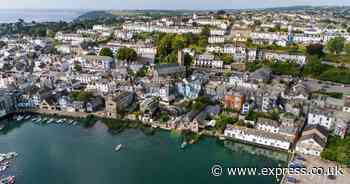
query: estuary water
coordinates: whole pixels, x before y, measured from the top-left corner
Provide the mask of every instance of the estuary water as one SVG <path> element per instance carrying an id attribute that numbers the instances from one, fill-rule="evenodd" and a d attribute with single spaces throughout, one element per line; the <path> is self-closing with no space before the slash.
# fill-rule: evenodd
<path id="1" fill-rule="evenodd" d="M 11 23 L 16 22 L 20 19 L 22 19 L 27 22 L 33 22 L 31 21 L 42 22 L 52 22 L 65 21 L 70 22 L 87 11 L 79 10 L 29 10 L 31 9 L 27 10 L 14 9 L 10 10 L 3 9 L 1 10 L 0 11 L 0 23 Z"/>
<path id="2" fill-rule="evenodd" d="M 219 141 L 213 138 L 205 138 L 197 144 L 187 146 L 184 150 L 180 150 L 181 140 L 180 135 L 164 131 L 156 131 L 154 135 L 148 135 L 137 129 L 130 129 L 118 134 L 111 134 L 104 124 L 98 123 L 91 128 L 84 128 L 80 126 L 61 125 L 53 124 L 46 125 L 36 124 L 29 121 L 21 123 L 11 122 L 11 129 L 4 131 L 0 134 L 0 153 L 16 152 L 20 155 L 12 161 L 8 170 L 0 174 L 0 176 L 16 175 L 16 183 L 23 184 L 36 184 L 40 183 L 61 184 L 119 184 L 184 184 L 188 183 L 209 184 L 217 183 L 223 184 L 227 183 L 244 184 L 277 184 L 275 176 L 228 176 L 224 173 L 217 177 L 211 175 L 211 167 L 215 164 L 219 164 L 225 167 L 282 167 L 287 165 L 288 154 L 263 149 L 229 141 Z M 117 144 L 122 144 L 123 148 L 117 153 L 114 149 Z"/>

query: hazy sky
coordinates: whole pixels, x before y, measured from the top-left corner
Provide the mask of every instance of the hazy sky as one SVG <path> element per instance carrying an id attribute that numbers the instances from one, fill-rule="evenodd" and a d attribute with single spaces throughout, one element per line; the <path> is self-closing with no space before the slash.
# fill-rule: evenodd
<path id="1" fill-rule="evenodd" d="M 220 9 L 224 8 L 228 9 L 251 8 L 258 8 L 282 6 L 303 5 L 312 5 L 316 6 L 321 5 L 336 5 L 341 6 L 346 5 L 350 5 L 350 0 L 0 0 L 1 4 L 0 9 L 43 9 L 47 8 L 54 9 L 67 9 L 65 8 L 74 9 Z"/>

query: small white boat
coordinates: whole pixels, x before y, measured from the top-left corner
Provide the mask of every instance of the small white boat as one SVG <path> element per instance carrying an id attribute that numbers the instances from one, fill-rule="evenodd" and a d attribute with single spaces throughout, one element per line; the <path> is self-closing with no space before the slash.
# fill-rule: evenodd
<path id="1" fill-rule="evenodd" d="M 16 120 L 19 121 L 23 120 L 23 117 L 21 116 L 17 116 Z"/>
<path id="2" fill-rule="evenodd" d="M 18 156 L 18 153 L 14 152 L 10 152 L 6 154 L 6 156 L 9 160 L 10 159 L 14 158 Z"/>
<path id="3" fill-rule="evenodd" d="M 10 163 L 7 161 L 8 162 L 4 162 L 0 163 L 0 166 L 9 166 Z"/>
<path id="4" fill-rule="evenodd" d="M 15 183 L 15 176 L 7 176 L 9 177 L 0 178 L 0 184 L 11 184 Z"/>
<path id="5" fill-rule="evenodd" d="M 187 146 L 187 142 L 185 140 L 181 145 L 181 149 L 183 149 Z"/>
<path id="6" fill-rule="evenodd" d="M 32 116 L 28 115 L 23 118 L 26 120 L 27 120 L 31 118 L 31 117 Z"/>
<path id="7" fill-rule="evenodd" d="M 9 167 L 4 165 L 2 165 L 4 166 L 0 166 L 0 172 L 6 171 L 5 170 Z"/>
<path id="8" fill-rule="evenodd" d="M 37 119 L 35 122 L 38 123 L 42 120 L 40 117 L 38 118 Z"/>
<path id="9" fill-rule="evenodd" d="M 5 127 L 5 125 L 4 124 L 0 124 L 0 131 L 4 129 Z"/>
<path id="10" fill-rule="evenodd" d="M 115 151 L 120 151 L 122 147 L 122 144 L 120 144 L 115 147 Z"/>

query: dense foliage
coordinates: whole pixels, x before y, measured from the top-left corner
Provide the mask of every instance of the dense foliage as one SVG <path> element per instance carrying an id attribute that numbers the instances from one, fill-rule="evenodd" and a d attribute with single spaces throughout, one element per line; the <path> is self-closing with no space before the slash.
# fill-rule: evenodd
<path id="1" fill-rule="evenodd" d="M 316 91 L 316 94 L 320 94 L 328 96 L 339 99 L 342 99 L 343 97 L 343 93 L 333 92 L 318 91 L 317 93 Z"/>
<path id="2" fill-rule="evenodd" d="M 101 56 L 105 56 L 114 57 L 113 51 L 109 48 L 102 48 L 100 51 L 99 55 Z"/>
<path id="3" fill-rule="evenodd" d="M 166 113 L 161 113 L 159 119 L 159 120 L 161 123 L 165 123 L 169 121 L 170 120 L 170 116 Z"/>
<path id="4" fill-rule="evenodd" d="M 345 39 L 342 37 L 336 37 L 331 39 L 330 39 L 327 44 L 326 47 L 330 52 L 335 54 L 339 54 L 343 51 L 345 43 Z"/>
<path id="5" fill-rule="evenodd" d="M 59 31 L 64 32 L 75 32 L 79 29 L 91 29 L 95 25 L 99 24 L 114 25 L 118 25 L 124 21 L 115 18 L 107 17 L 97 17 L 97 18 L 85 20 L 86 19 L 78 19 L 72 22 L 66 22 L 62 21 L 58 22 L 52 22 L 36 23 L 38 22 L 25 23 L 24 20 L 20 19 L 15 23 L 3 24 L 0 25 L 0 36 L 8 34 L 20 34 L 32 36 L 36 36 L 45 37 L 45 36 L 52 37 Z"/>
<path id="6" fill-rule="evenodd" d="M 75 91 L 71 93 L 70 93 L 69 97 L 76 101 L 81 101 L 86 102 L 92 99 L 93 98 L 93 94 L 89 92 L 83 91 Z"/>
<path id="7" fill-rule="evenodd" d="M 124 48 L 120 48 L 117 53 L 117 59 L 119 60 L 131 62 L 129 61 L 135 61 L 137 58 L 137 54 L 135 50 L 131 48 L 130 48 L 122 47 Z"/>
<path id="8" fill-rule="evenodd" d="M 177 58 L 177 51 L 184 48 L 191 48 L 200 53 L 204 51 L 208 43 L 208 38 L 210 31 L 206 26 L 200 34 L 185 33 L 187 34 L 173 34 L 159 33 L 155 36 L 156 40 L 157 49 L 157 56 L 156 61 L 160 63 L 172 63 L 176 62 Z M 188 59 L 190 59 L 189 56 Z M 191 62 L 186 62 L 189 63 Z"/>
<path id="9" fill-rule="evenodd" d="M 324 49 L 322 44 L 311 44 L 307 46 L 306 49 L 306 53 L 310 55 L 316 56 L 320 57 L 319 58 L 324 56 L 324 54 L 323 49 Z"/>
<path id="10" fill-rule="evenodd" d="M 209 97 L 203 96 L 198 97 L 194 102 L 193 102 L 191 107 L 193 108 L 191 109 L 197 110 L 201 110 L 207 106 L 207 105 L 211 105 L 212 103 L 212 102 Z"/>
<path id="11" fill-rule="evenodd" d="M 322 80 L 336 82 L 347 84 L 350 84 L 350 73 L 349 69 L 341 68 L 333 68 L 324 72 L 320 75 L 320 79 Z"/>
<path id="12" fill-rule="evenodd" d="M 233 57 L 231 54 L 223 53 L 219 53 L 215 54 L 224 62 L 224 64 L 228 65 L 234 62 Z"/>
<path id="13" fill-rule="evenodd" d="M 348 165 L 350 165 L 350 138 L 349 136 L 344 139 L 340 139 L 342 138 L 331 136 L 328 140 L 327 145 L 325 149 L 321 154 L 321 157 L 328 160 L 335 161 L 341 164 Z"/>
<path id="14" fill-rule="evenodd" d="M 226 115 L 223 113 L 221 113 L 217 119 L 216 121 L 215 128 L 220 131 L 223 132 L 227 124 L 233 124 L 238 121 L 236 120 L 238 119 L 236 119 L 231 116 Z"/>
<path id="15" fill-rule="evenodd" d="M 300 68 L 298 64 L 291 62 L 275 62 L 271 64 L 270 67 L 273 73 L 277 75 L 287 75 L 296 76 L 300 75 Z"/>

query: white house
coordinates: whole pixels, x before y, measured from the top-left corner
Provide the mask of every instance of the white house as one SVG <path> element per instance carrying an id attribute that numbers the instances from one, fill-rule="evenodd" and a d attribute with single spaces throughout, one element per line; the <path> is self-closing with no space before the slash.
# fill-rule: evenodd
<path id="1" fill-rule="evenodd" d="M 333 127 L 334 121 L 333 112 L 326 109 L 323 109 L 313 108 L 308 114 L 307 124 L 310 125 L 319 125 L 324 127 L 328 130 L 332 129 Z"/>
<path id="2" fill-rule="evenodd" d="M 292 54 L 283 52 L 283 53 L 276 52 L 272 51 L 265 51 L 264 54 L 264 59 L 266 60 L 275 61 L 279 61 L 283 62 L 290 61 L 295 62 L 300 65 L 305 65 L 307 61 L 307 59 L 305 55 L 299 54 Z"/>
<path id="3" fill-rule="evenodd" d="M 307 44 L 305 45 L 312 44 L 322 44 L 324 39 L 323 36 L 319 35 L 302 34 L 295 34 L 293 37 L 293 41 L 294 43 L 303 44 Z"/>
<path id="4" fill-rule="evenodd" d="M 207 53 L 208 52 L 223 53 L 224 51 L 225 50 L 221 47 L 217 45 L 208 45 L 206 49 Z"/>
<path id="5" fill-rule="evenodd" d="M 72 77 L 73 79 L 77 80 L 82 83 L 87 84 L 93 81 L 97 81 L 103 78 L 102 77 L 101 75 L 91 74 L 78 74 L 80 75 L 76 75 Z"/>
<path id="6" fill-rule="evenodd" d="M 216 60 L 214 55 L 213 55 L 209 53 L 203 53 L 205 54 L 198 55 L 194 61 L 193 65 L 198 67 L 213 68 L 222 68 L 223 66 L 223 61 L 221 60 Z"/>
<path id="7" fill-rule="evenodd" d="M 290 146 L 293 141 L 290 137 L 282 136 L 277 134 L 265 133 L 267 132 L 261 130 L 253 129 L 242 127 L 238 127 L 231 125 L 227 125 L 227 126 L 224 132 L 225 137 L 230 138 L 237 139 L 239 140 L 261 145 L 276 148 L 285 150 L 289 150 Z"/>
<path id="8" fill-rule="evenodd" d="M 55 36 L 55 40 L 56 39 L 60 41 L 70 42 L 75 43 L 80 43 L 86 41 L 91 41 L 92 39 L 88 37 L 83 37 L 82 35 L 78 34 L 65 34 L 61 32 L 57 32 Z"/>
<path id="9" fill-rule="evenodd" d="M 252 32 L 250 35 L 251 39 L 253 40 L 257 40 L 261 39 L 266 40 L 278 41 L 283 40 L 288 40 L 288 34 L 284 33 L 268 32 Z"/>
<path id="10" fill-rule="evenodd" d="M 256 124 L 256 129 L 271 133 L 279 133 L 280 127 L 280 123 L 276 121 L 268 119 L 263 118 L 259 118 Z"/>
<path id="11" fill-rule="evenodd" d="M 225 29 L 211 29 L 210 31 L 210 35 L 223 36 L 225 35 L 226 31 Z"/>
<path id="12" fill-rule="evenodd" d="M 132 39 L 134 35 L 132 31 L 120 30 L 115 30 L 114 32 L 114 36 L 117 38 L 124 40 L 128 40 Z"/>
<path id="13" fill-rule="evenodd" d="M 132 31 L 145 32 L 157 32 L 174 33 L 178 34 L 189 33 L 198 34 L 200 33 L 202 29 L 198 27 L 186 26 L 166 26 L 152 25 L 149 23 L 127 23 L 129 24 L 124 24 L 123 27 L 124 30 Z"/>
<path id="14" fill-rule="evenodd" d="M 215 43 L 224 43 L 225 41 L 225 37 L 223 36 L 210 36 L 208 39 L 208 43 L 212 44 Z"/>
<path id="15" fill-rule="evenodd" d="M 258 85 L 252 82 L 249 82 L 248 77 L 245 75 L 236 75 L 229 77 L 229 79 L 227 83 L 226 81 L 226 85 L 231 86 L 238 88 L 241 88 L 254 90 L 258 89 Z"/>
<path id="16" fill-rule="evenodd" d="M 302 134 L 301 138 L 299 140 L 296 145 L 296 149 L 295 147 L 296 152 L 301 153 L 306 155 L 319 156 L 325 147 L 327 142 L 328 132 L 323 127 L 319 126 L 307 126 Z"/>

